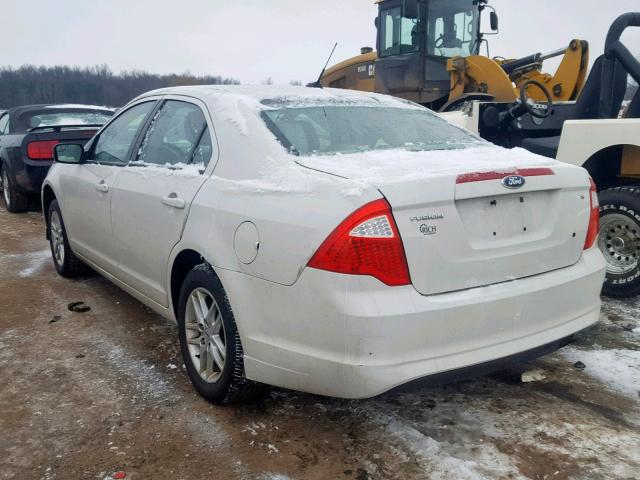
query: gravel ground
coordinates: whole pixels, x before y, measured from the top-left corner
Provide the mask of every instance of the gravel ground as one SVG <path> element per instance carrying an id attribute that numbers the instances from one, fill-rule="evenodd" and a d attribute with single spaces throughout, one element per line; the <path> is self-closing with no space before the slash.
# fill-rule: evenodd
<path id="1" fill-rule="evenodd" d="M 197 396 L 189 384 L 179 354 L 176 328 L 97 275 L 75 282 L 57 277 L 47 248 L 40 214 L 9 215 L 0 207 L 0 479 L 109 479 L 123 471 L 128 479 L 359 479 L 640 479 L 640 301 L 605 301 L 601 323 L 588 335 L 557 353 L 488 377 L 406 393 L 390 393 L 368 401 L 342 401 L 275 389 L 260 400 L 243 406 L 214 407 Z M 66 305 L 81 300 L 92 308 L 88 313 L 71 313 Z M 524 370 L 533 382 L 521 382 Z"/>

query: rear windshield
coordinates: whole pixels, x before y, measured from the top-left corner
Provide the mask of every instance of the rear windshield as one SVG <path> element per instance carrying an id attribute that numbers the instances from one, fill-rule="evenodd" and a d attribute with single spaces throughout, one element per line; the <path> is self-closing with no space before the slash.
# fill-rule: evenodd
<path id="1" fill-rule="evenodd" d="M 66 126 L 76 126 L 81 127 L 87 125 L 104 125 L 114 114 L 108 111 L 67 110 L 63 111 L 52 111 L 41 111 L 29 112 L 21 116 L 20 121 L 20 129 L 25 131 L 35 128 L 40 128 Z"/>
<path id="2" fill-rule="evenodd" d="M 263 111 L 262 116 L 264 121 L 283 146 L 296 155 L 306 156 L 313 155 L 328 155 L 340 153 L 352 153 L 390 149 L 404 149 L 414 151 L 424 151 L 458 149 L 485 143 L 483 140 L 446 121 L 427 109 L 411 108 L 356 106 L 314 106 L 299 108 L 283 108 Z"/>

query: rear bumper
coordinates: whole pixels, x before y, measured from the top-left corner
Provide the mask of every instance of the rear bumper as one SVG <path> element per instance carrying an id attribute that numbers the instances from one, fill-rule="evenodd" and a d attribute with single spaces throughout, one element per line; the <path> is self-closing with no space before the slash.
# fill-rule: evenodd
<path id="1" fill-rule="evenodd" d="M 596 248 L 584 253 L 578 264 L 557 271 L 496 285 L 440 295 L 422 296 L 412 287 L 389 288 L 372 278 L 341 275 L 306 268 L 294 286 L 284 286 L 233 272 L 219 272 L 231 301 L 243 342 L 247 377 L 264 383 L 323 395 L 347 398 L 364 398 L 371 397 L 415 380 L 484 364 L 548 346 L 558 346 L 570 336 L 596 323 L 599 319 L 601 290 L 605 268 L 604 258 Z"/>
<path id="2" fill-rule="evenodd" d="M 12 170 L 11 172 L 14 177 L 16 185 L 20 192 L 31 194 L 39 194 L 52 162 L 40 162 L 41 164 L 36 165 L 28 164 L 21 162 L 14 162 L 11 166 Z"/>

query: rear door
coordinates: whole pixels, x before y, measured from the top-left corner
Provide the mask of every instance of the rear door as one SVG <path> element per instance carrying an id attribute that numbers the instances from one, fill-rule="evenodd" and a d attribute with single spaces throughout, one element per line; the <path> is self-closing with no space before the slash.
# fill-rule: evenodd
<path id="1" fill-rule="evenodd" d="M 111 226 L 110 205 L 113 185 L 120 171 L 127 163 L 138 135 L 146 119 L 158 102 L 148 100 L 136 104 L 119 114 L 100 134 L 92 143 L 88 151 L 88 159 L 86 163 L 78 165 L 59 165 L 63 216 L 72 248 L 77 252 L 108 272 L 113 273 L 116 265 L 114 243 Z"/>
<path id="2" fill-rule="evenodd" d="M 213 153 L 212 130 L 207 121 L 206 107 L 197 100 L 179 97 L 167 97 L 156 112 L 146 131 L 141 137 L 131 162 L 120 171 L 113 192 L 111 218 L 115 240 L 118 250 L 118 277 L 156 303 L 168 306 L 166 283 L 167 263 L 172 249 L 180 240 L 192 200 L 205 181 L 204 171 Z"/>

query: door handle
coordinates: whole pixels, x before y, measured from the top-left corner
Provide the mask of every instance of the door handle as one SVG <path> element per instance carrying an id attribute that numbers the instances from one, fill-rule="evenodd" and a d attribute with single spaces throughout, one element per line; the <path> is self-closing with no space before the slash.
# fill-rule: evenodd
<path id="1" fill-rule="evenodd" d="M 185 200 L 177 197 L 177 194 L 173 193 L 169 195 L 162 198 L 162 202 L 167 206 L 177 209 L 183 209 L 187 206 Z"/>
<path id="2" fill-rule="evenodd" d="M 109 190 L 109 186 L 103 181 L 99 182 L 101 183 L 96 184 L 96 190 L 102 193 L 107 193 Z"/>

